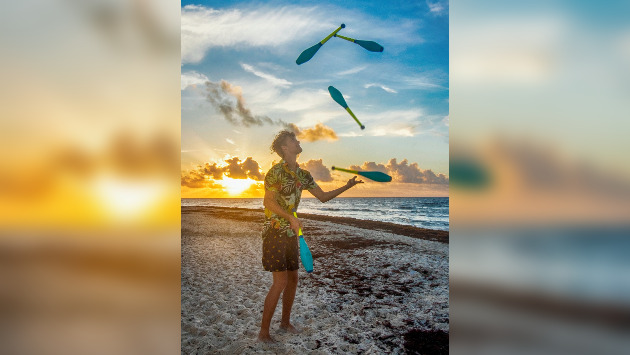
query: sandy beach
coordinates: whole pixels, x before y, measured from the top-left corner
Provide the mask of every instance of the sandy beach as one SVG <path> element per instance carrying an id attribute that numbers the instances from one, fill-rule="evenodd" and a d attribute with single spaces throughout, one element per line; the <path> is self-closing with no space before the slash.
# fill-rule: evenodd
<path id="1" fill-rule="evenodd" d="M 298 336 L 278 330 L 281 311 L 281 299 L 272 321 L 271 334 L 279 343 L 270 345 L 257 342 L 264 300 L 273 276 L 261 268 L 261 231 L 263 216 L 262 210 L 212 207 L 182 207 L 181 310 L 181 354 L 241 353 L 314 354 L 358 353 L 418 353 L 429 354 L 448 353 L 449 305 L 448 232 L 429 230 L 387 223 L 324 216 L 300 215 L 304 225 L 304 235 L 314 257 L 314 272 L 308 275 L 301 266 L 299 272 L 300 280 L 292 314 L 292 323 L 303 330 Z"/>

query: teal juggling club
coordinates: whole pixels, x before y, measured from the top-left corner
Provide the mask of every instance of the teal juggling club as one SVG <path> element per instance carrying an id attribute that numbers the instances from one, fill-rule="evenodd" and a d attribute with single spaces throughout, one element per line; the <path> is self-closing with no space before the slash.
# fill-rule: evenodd
<path id="1" fill-rule="evenodd" d="M 360 171 L 347 169 L 339 168 L 333 166 L 331 170 L 336 170 L 350 173 L 359 175 L 374 181 L 379 182 L 390 182 L 392 181 L 392 177 L 384 173 L 377 171 Z"/>
<path id="2" fill-rule="evenodd" d="M 300 227 L 299 232 L 299 240 L 300 258 L 303 265 L 307 273 L 311 273 L 313 270 L 313 259 L 310 250 L 307 245 L 303 236 L 302 230 Z M 296 218 L 298 217 L 294 209 L 293 213 Z"/>
<path id="3" fill-rule="evenodd" d="M 296 61 L 297 65 L 300 65 L 310 60 L 317 52 L 323 45 L 325 43 L 331 38 L 339 31 L 343 28 L 345 28 L 345 24 L 341 24 L 341 26 L 334 31 L 329 35 L 321 41 L 309 48 L 303 51 L 299 56 Z"/>
<path id="4" fill-rule="evenodd" d="M 336 87 L 330 86 L 328 88 L 330 94 L 334 101 L 335 101 L 344 108 L 346 109 L 346 110 L 354 119 L 359 125 L 361 129 L 365 129 L 365 126 L 361 123 L 348 106 L 340 91 L 335 88 Z"/>

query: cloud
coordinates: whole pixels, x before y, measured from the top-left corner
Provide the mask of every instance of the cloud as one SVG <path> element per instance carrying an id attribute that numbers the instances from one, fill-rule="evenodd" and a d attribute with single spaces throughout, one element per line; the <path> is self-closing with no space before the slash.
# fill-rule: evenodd
<path id="1" fill-rule="evenodd" d="M 265 124 L 270 124 L 274 125 L 285 124 L 282 120 L 274 120 L 266 116 L 254 115 L 245 105 L 245 101 L 242 95 L 242 91 L 241 87 L 233 85 L 223 80 L 219 83 L 215 83 L 210 81 L 206 81 L 206 87 L 207 93 L 206 98 L 224 117 L 228 122 L 234 125 L 241 125 L 248 127 L 254 125 L 261 126 Z"/>
<path id="2" fill-rule="evenodd" d="M 232 140 L 228 138 L 226 138 L 226 142 L 228 142 L 230 144 L 235 145 L 235 142 Z"/>
<path id="3" fill-rule="evenodd" d="M 415 126 L 412 126 L 404 124 L 393 124 L 391 125 L 374 127 L 370 132 L 372 136 L 392 136 L 409 137 L 413 137 L 415 134 Z"/>
<path id="4" fill-rule="evenodd" d="M 339 133 L 339 137 L 373 136 L 386 137 L 414 137 L 421 134 L 432 134 L 444 137 L 448 137 L 448 127 L 449 121 L 448 116 L 430 115 L 426 116 L 421 108 L 413 108 L 405 110 L 392 110 L 369 114 L 364 114 L 357 110 L 355 112 L 361 121 L 366 126 L 365 130 L 358 133 L 354 131 Z"/>
<path id="5" fill-rule="evenodd" d="M 417 108 L 405 110 L 396 110 L 384 111 L 373 114 L 362 114 L 357 110 L 354 112 L 366 127 L 365 131 L 362 131 L 361 135 L 374 136 L 396 136 L 411 137 L 417 135 L 417 129 L 422 123 L 423 115 L 423 111 Z M 340 134 L 340 136 L 357 136 L 354 132 Z M 348 116 L 348 122 L 353 122 L 352 118 Z"/>
<path id="6" fill-rule="evenodd" d="M 193 188 L 201 188 L 216 187 L 212 180 L 222 180 L 224 176 L 234 179 L 245 179 L 249 178 L 258 181 L 264 181 L 264 175 L 261 171 L 259 164 L 249 156 L 245 161 L 241 161 L 237 156 L 226 160 L 222 163 L 206 163 L 202 166 L 198 166 L 197 169 L 182 173 L 181 181 L 181 185 Z"/>
<path id="7" fill-rule="evenodd" d="M 298 123 L 299 125 L 303 126 L 307 126 L 314 125 L 320 122 L 325 123 L 332 120 L 336 120 L 342 117 L 345 119 L 348 114 L 343 110 L 338 109 L 339 105 L 330 110 L 323 110 L 325 111 L 317 110 L 313 110 L 303 113 L 301 118 Z"/>
<path id="8" fill-rule="evenodd" d="M 181 64 L 200 63 L 209 51 L 218 47 L 236 47 L 240 49 L 250 47 L 261 47 L 285 51 L 292 43 L 301 42 L 300 51 L 319 41 L 339 25 L 334 19 L 345 18 L 354 20 L 351 28 L 347 29 L 349 36 L 353 33 L 359 34 L 363 37 L 397 47 L 403 47 L 425 42 L 420 33 L 422 22 L 420 18 L 408 19 L 373 17 L 359 10 L 350 10 L 332 5 L 306 7 L 293 5 L 276 7 L 265 5 L 243 9 L 217 9 L 196 5 L 187 5 L 181 9 Z M 366 68 L 358 67 L 339 75 L 348 75 Z M 437 10 L 440 3 L 446 14 L 445 2 L 441 1 L 433 8 Z"/>
<path id="9" fill-rule="evenodd" d="M 178 144 L 165 134 L 155 134 L 145 139 L 141 138 L 129 131 L 123 131 L 115 134 L 102 151 L 89 153 L 74 146 L 63 148 L 49 160 L 63 171 L 69 171 L 81 174 L 96 174 L 103 168 L 114 171 L 120 176 L 146 176 L 161 172 L 166 172 L 180 164 L 181 153 L 178 152 Z"/>
<path id="10" fill-rule="evenodd" d="M 213 188 L 219 186 L 198 171 L 192 171 L 186 174 L 182 174 L 181 179 L 181 186 L 192 188 Z"/>
<path id="11" fill-rule="evenodd" d="M 429 8 L 430 13 L 439 16 L 447 14 L 448 11 L 446 2 L 438 1 L 434 3 L 430 2 L 431 1 L 426 1 L 426 3 Z"/>
<path id="12" fill-rule="evenodd" d="M 245 161 L 241 163 L 239 157 L 234 157 L 234 158 L 226 160 L 227 165 L 224 169 L 225 175 L 231 178 L 238 179 L 243 179 L 250 178 L 257 181 L 263 180 L 264 177 L 260 170 L 259 164 L 250 157 L 248 157 Z"/>
<path id="13" fill-rule="evenodd" d="M 309 160 L 308 162 L 300 164 L 300 167 L 310 172 L 314 179 L 318 181 L 325 182 L 329 182 L 333 181 L 330 171 L 323 163 L 322 159 L 317 160 Z"/>
<path id="14" fill-rule="evenodd" d="M 321 123 L 316 124 L 315 127 L 306 129 L 301 129 L 294 124 L 290 123 L 285 126 L 291 130 L 295 133 L 297 138 L 308 142 L 312 142 L 325 139 L 331 141 L 338 140 L 338 136 L 333 129 Z"/>
<path id="15" fill-rule="evenodd" d="M 181 56 L 183 64 L 201 62 L 210 48 L 221 47 L 241 46 L 256 47 L 277 47 L 304 37 L 308 37 L 311 33 L 323 33 L 336 26 L 322 14 L 317 12 L 318 8 L 314 7 L 309 8 L 292 6 L 276 7 L 265 7 L 245 10 L 235 9 L 218 10 L 196 5 L 187 5 L 182 8 L 181 17 Z"/>
<path id="16" fill-rule="evenodd" d="M 349 169 L 356 170 L 375 171 L 379 171 L 384 173 L 388 173 L 388 169 L 385 165 L 381 164 L 378 164 L 374 162 L 364 162 L 364 163 L 361 167 L 355 166 L 351 166 L 351 168 Z"/>
<path id="17" fill-rule="evenodd" d="M 337 75 L 346 75 L 355 74 L 362 71 L 368 67 L 366 66 L 359 66 L 345 71 L 339 72 L 338 71 Z"/>
<path id="18" fill-rule="evenodd" d="M 431 134 L 446 138 L 448 144 L 448 138 L 449 116 L 433 115 L 425 115 L 422 108 L 412 108 L 405 110 L 397 110 L 383 111 L 376 113 L 361 113 L 358 108 L 355 112 L 360 120 L 366 127 L 366 129 L 358 132 L 353 129 L 357 126 L 352 123 L 352 130 L 337 134 L 341 137 L 373 136 L 384 137 L 414 137 L 420 135 Z M 348 116 L 349 125 L 353 120 Z"/>
<path id="19" fill-rule="evenodd" d="M 189 86 L 194 85 L 200 84 L 204 84 L 205 82 L 209 81 L 209 79 L 206 75 L 193 71 L 189 71 L 191 72 L 182 73 L 181 76 L 181 90 L 183 90 Z"/>
<path id="20" fill-rule="evenodd" d="M 284 79 L 276 78 L 275 76 L 256 70 L 253 66 L 246 64 L 241 63 L 241 67 L 246 71 L 266 80 L 275 86 L 288 87 L 292 85 L 292 83 Z"/>
<path id="21" fill-rule="evenodd" d="M 438 82 L 444 82 L 448 78 L 444 78 L 442 74 L 433 74 L 435 75 L 412 76 L 408 76 L 400 78 L 401 82 L 411 89 L 435 89 L 446 90 L 450 89 L 447 86 L 439 85 Z"/>
<path id="22" fill-rule="evenodd" d="M 207 163 L 206 162 L 204 166 L 199 166 L 199 167 L 196 172 L 199 175 L 210 178 L 210 177 L 215 180 L 219 180 L 223 179 L 224 171 L 223 167 L 218 166 L 216 162 L 211 165 Z"/>
<path id="23" fill-rule="evenodd" d="M 420 122 L 416 128 L 416 131 L 421 134 L 427 134 L 435 136 L 444 138 L 444 142 L 448 144 L 449 142 L 448 138 L 449 136 L 449 116 L 431 115 L 432 116 L 427 116 Z"/>
<path id="24" fill-rule="evenodd" d="M 431 169 L 422 170 L 416 162 L 411 164 L 405 159 L 399 163 L 398 163 L 396 158 L 392 158 L 386 165 L 373 162 L 364 162 L 362 166 L 353 165 L 349 169 L 367 171 L 380 171 L 392 176 L 394 182 L 421 184 L 449 184 L 449 178 L 443 174 L 435 174 Z"/>
<path id="25" fill-rule="evenodd" d="M 276 108 L 286 110 L 291 112 L 308 110 L 321 107 L 329 103 L 330 103 L 330 96 L 327 90 L 319 89 L 315 90 L 307 89 L 299 89 L 297 90 L 292 90 L 288 96 L 284 95 L 276 99 L 277 103 L 273 106 Z"/>
<path id="26" fill-rule="evenodd" d="M 28 160 L 29 165 L 19 166 L 12 168 L 7 164 L 0 169 L 0 196 L 21 199 L 49 199 L 55 191 L 60 188 L 59 184 L 69 177 L 78 181 L 77 185 L 90 184 L 99 179 L 108 178 L 132 181 L 147 181 L 150 185 L 157 177 L 170 179 L 172 171 L 180 165 L 181 154 L 178 140 L 169 133 L 161 132 L 148 132 L 147 137 L 130 130 L 123 130 L 110 133 L 103 145 L 96 149 L 90 149 L 75 142 L 67 142 L 51 145 L 44 154 L 40 154 L 46 163 L 38 163 Z"/>
<path id="27" fill-rule="evenodd" d="M 382 89 L 387 92 L 392 93 L 397 93 L 397 91 L 395 90 L 380 84 L 373 83 L 369 83 L 364 86 L 366 89 L 372 87 L 378 87 Z"/>

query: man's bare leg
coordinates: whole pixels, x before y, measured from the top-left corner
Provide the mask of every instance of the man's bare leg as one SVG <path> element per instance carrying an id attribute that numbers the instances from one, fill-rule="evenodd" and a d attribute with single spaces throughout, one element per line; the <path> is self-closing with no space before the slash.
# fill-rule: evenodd
<path id="1" fill-rule="evenodd" d="M 294 327 L 290 322 L 290 318 L 292 307 L 294 300 L 298 283 L 298 270 L 292 271 L 287 271 L 287 284 L 284 290 L 283 295 L 283 301 L 282 318 L 280 328 L 288 331 L 294 333 L 299 333 L 299 330 Z"/>
<path id="2" fill-rule="evenodd" d="M 264 342 L 275 342 L 271 337 L 269 333 L 269 327 L 279 299 L 282 292 L 287 286 L 287 271 L 282 271 L 280 272 L 273 272 L 273 283 L 266 297 L 264 304 L 261 329 L 259 333 L 258 340 Z"/>

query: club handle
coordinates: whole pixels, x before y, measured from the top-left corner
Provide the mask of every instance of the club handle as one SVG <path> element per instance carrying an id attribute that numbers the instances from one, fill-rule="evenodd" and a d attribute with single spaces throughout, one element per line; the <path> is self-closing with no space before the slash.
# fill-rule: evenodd
<path id="1" fill-rule="evenodd" d="M 361 123 L 351 110 L 349 107 L 345 107 L 346 111 L 350 114 L 359 125 L 362 128 L 360 129 L 365 129 L 365 126 L 361 124 Z"/>
<path id="2" fill-rule="evenodd" d="M 343 39 L 354 43 L 355 41 L 356 40 L 348 37 L 346 37 L 341 35 L 335 34 L 335 37 L 341 38 Z"/>
<path id="3" fill-rule="evenodd" d="M 344 28 L 345 28 L 345 24 L 341 24 L 341 26 L 339 27 L 333 32 L 320 42 L 322 45 L 328 41 L 331 38 L 337 34 L 337 32 Z"/>
<path id="4" fill-rule="evenodd" d="M 301 237 L 303 237 L 303 234 L 301 228 L 299 228 L 299 232 L 298 236 Z M 297 219 L 297 215 L 295 211 L 293 211 L 294 218 L 295 216 Z"/>
<path id="5" fill-rule="evenodd" d="M 355 170 L 352 170 L 340 168 L 334 166 L 333 165 L 332 170 L 337 170 L 350 173 L 356 174 L 359 172 Z"/>

